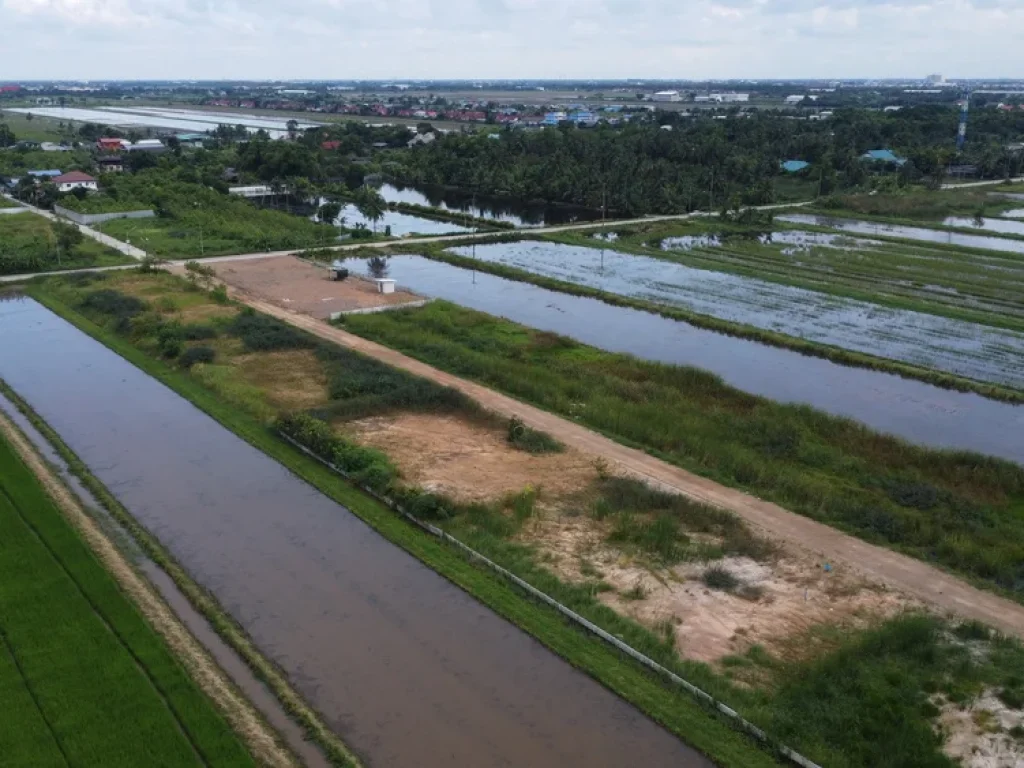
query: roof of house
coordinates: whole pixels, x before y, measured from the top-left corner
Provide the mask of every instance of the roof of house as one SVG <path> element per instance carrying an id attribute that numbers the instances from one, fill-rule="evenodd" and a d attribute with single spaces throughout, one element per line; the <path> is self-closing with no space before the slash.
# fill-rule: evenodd
<path id="1" fill-rule="evenodd" d="M 75 183 L 96 182 L 95 178 L 79 171 L 71 171 L 71 172 L 58 176 L 52 180 L 57 184 L 66 183 Z"/>
<path id="2" fill-rule="evenodd" d="M 58 169 L 52 169 L 48 170 L 31 170 L 27 171 L 27 174 L 34 177 L 58 177 L 63 173 Z"/>
<path id="3" fill-rule="evenodd" d="M 123 142 L 123 140 L 119 138 L 109 137 L 102 137 L 97 140 L 99 144 L 110 145 L 116 145 L 120 146 Z"/>
<path id="4" fill-rule="evenodd" d="M 810 163 L 800 160 L 788 160 L 781 163 L 781 166 L 784 171 L 788 173 L 793 173 L 801 171 L 809 167 Z"/>
<path id="5" fill-rule="evenodd" d="M 899 165 L 903 165 L 906 160 L 895 155 L 891 149 L 877 149 L 868 151 L 861 155 L 862 159 L 877 162 L 893 163 Z"/>
<path id="6" fill-rule="evenodd" d="M 329 140 L 321 143 L 321 148 L 324 150 L 337 150 L 341 146 L 341 142 L 337 140 Z"/>
<path id="7" fill-rule="evenodd" d="M 207 135 L 198 133 L 184 133 L 175 135 L 175 138 L 180 141 L 184 141 L 188 142 L 195 141 L 203 141 L 209 138 Z"/>

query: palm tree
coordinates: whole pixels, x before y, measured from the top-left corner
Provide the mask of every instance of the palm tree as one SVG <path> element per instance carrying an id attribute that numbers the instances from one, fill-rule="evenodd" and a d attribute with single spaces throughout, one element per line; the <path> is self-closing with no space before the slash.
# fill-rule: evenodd
<path id="1" fill-rule="evenodd" d="M 376 226 L 378 221 L 383 218 L 387 209 L 387 205 L 381 194 L 371 187 L 363 186 L 358 191 L 355 197 L 355 204 L 357 209 L 361 215 L 372 222 L 374 234 L 376 234 Z"/>

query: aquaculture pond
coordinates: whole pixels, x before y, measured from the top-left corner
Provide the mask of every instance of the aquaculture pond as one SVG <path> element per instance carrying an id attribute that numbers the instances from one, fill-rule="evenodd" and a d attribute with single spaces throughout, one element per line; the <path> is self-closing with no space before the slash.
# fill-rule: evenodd
<path id="1" fill-rule="evenodd" d="M 899 310 L 777 283 L 691 267 L 663 259 L 621 253 L 613 250 L 528 240 L 517 242 L 451 248 L 454 253 L 613 293 L 646 300 L 797 337 L 1013 387 L 1024 387 L 1024 334 L 912 311 Z"/>
<path id="2" fill-rule="evenodd" d="M 1024 254 L 1024 240 L 1015 240 L 999 237 L 969 234 L 918 227 L 841 218 L 824 215 L 806 214 L 786 214 L 775 217 L 777 221 L 808 225 L 813 225 L 868 235 L 883 236 L 1011 253 Z"/>
<path id="3" fill-rule="evenodd" d="M 107 348 L 31 299 L 0 302 L 0 376 L 42 416 L 142 524 L 158 537 L 201 585 L 206 586 L 328 722 L 372 766 L 462 766 L 710 766 L 709 762 L 619 698 L 365 525 L 362 521 Z"/>
<path id="4" fill-rule="evenodd" d="M 568 205 L 557 205 L 540 202 L 527 202 L 508 197 L 475 194 L 467 191 L 433 186 L 411 187 L 394 184 L 384 184 L 378 189 L 386 201 L 405 203 L 436 208 L 450 212 L 460 212 L 478 218 L 507 222 L 519 227 L 566 224 L 578 221 L 593 221 L 603 218 L 600 210 Z"/>
<path id="5" fill-rule="evenodd" d="M 879 372 L 839 365 L 819 358 L 702 329 L 652 313 L 610 305 L 595 299 L 578 297 L 415 256 L 399 256 L 388 259 L 387 274 L 405 289 L 506 318 L 533 328 L 555 332 L 608 351 L 627 353 L 646 360 L 697 367 L 713 372 L 737 388 L 781 402 L 806 404 L 832 414 L 852 418 L 873 428 L 923 445 L 976 451 L 1024 463 L 1024 408 Z M 367 260 L 349 259 L 345 264 L 355 272 L 368 274 Z"/>
<path id="6" fill-rule="evenodd" d="M 375 224 L 363 216 L 354 204 L 347 204 L 342 209 L 335 223 L 351 228 L 361 225 L 371 230 L 375 228 L 378 233 L 384 233 L 389 226 L 391 235 L 399 237 L 417 234 L 424 235 L 437 235 L 476 232 L 475 228 L 468 227 L 452 222 L 436 220 L 397 211 L 387 210 Z"/>

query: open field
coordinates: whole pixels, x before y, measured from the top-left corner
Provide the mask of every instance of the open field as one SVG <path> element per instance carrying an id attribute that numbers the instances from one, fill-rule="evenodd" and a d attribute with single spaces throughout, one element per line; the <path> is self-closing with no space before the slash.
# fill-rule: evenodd
<path id="1" fill-rule="evenodd" d="M 977 654 L 935 619 L 898 616 L 872 629 L 866 629 L 908 604 L 838 571 L 833 581 L 806 562 L 767 552 L 726 518 L 716 518 L 712 532 L 702 528 L 709 519 L 701 507 L 602 477 L 601 466 L 576 459 L 572 450 L 535 457 L 558 467 L 548 485 L 530 483 L 518 493 L 506 493 L 517 484 L 489 486 L 491 502 L 450 506 L 445 528 L 667 665 L 719 695 L 773 733 L 782 732 L 790 744 L 829 766 L 901 765 L 951 766 L 931 725 L 948 711 L 950 720 L 1015 686 L 1022 653 L 1015 642 L 966 634 L 974 645 L 989 644 L 993 651 Z M 336 390 L 341 397 L 313 410 L 333 422 L 343 437 L 348 462 L 374 444 L 385 452 L 363 457 L 366 482 L 381 482 L 381 471 L 402 482 L 433 483 L 454 495 L 477 485 L 447 471 L 446 465 L 487 455 L 495 466 L 517 467 L 510 477 L 544 479 L 544 469 L 510 462 L 497 425 L 451 404 L 409 411 L 415 399 L 396 400 L 392 384 L 364 384 L 349 364 L 340 371 L 310 368 L 304 379 L 321 380 L 302 401 L 311 407 L 333 381 L 349 382 Z M 614 370 L 612 356 L 592 357 L 594 351 L 505 324 L 497 347 L 518 346 L 517 368 L 532 387 L 546 386 L 571 358 L 575 383 L 583 389 L 590 383 L 579 374 L 592 364 L 603 372 Z M 48 287 L 75 304 L 107 285 L 146 299 L 171 317 L 182 311 L 184 321 L 223 314 L 223 323 L 234 323 L 238 311 L 166 277 L 136 276 L 134 284 L 121 275 L 75 289 Z M 296 338 L 257 325 L 238 339 L 275 338 L 275 348 L 244 352 L 261 362 L 247 373 L 235 374 L 256 392 L 283 385 L 273 371 L 272 355 L 291 350 L 305 355 Z M 430 464 L 430 446 L 414 442 L 437 429 L 449 461 Z M 375 400 L 389 404 L 382 419 L 366 422 L 367 395 L 383 385 Z M 894 472 L 910 472 L 914 451 L 873 437 L 871 443 L 901 448 Z M 976 733 L 969 717 L 959 724 L 959 743 L 973 744 L 994 734 Z M 499 322 L 472 317 L 469 331 L 483 324 L 488 341 L 481 349 L 493 350 Z M 722 616 L 723 631 L 693 637 L 692 628 L 711 621 Z M 961 459 L 946 457 L 943 469 L 960 493 L 967 488 L 951 468 Z M 717 661 L 714 669 L 680 658 L 680 653 Z M 819 625 L 816 617 L 837 613 L 850 619 Z M 138 357 L 154 371 L 168 371 L 155 357 Z M 712 574 L 698 564 L 710 558 L 725 566 Z M 89 300 L 82 310 L 101 320 L 100 306 Z M 802 585 L 814 609 L 799 608 Z M 436 514 L 437 507 L 422 503 L 421 514 Z M 152 341 L 132 340 L 156 354 Z M 853 605 L 849 614 L 828 607 Z M 403 310 L 386 316 L 413 315 L 417 310 Z M 769 620 L 774 605 L 783 619 Z M 349 508 L 365 511 L 351 496 Z M 410 341 L 422 344 L 422 330 Z M 801 438 L 798 453 L 810 449 Z M 355 315 L 351 320 L 385 318 Z M 943 500 L 931 513 L 942 514 Z M 108 343 L 126 344 L 112 335 Z M 1010 739 L 1001 727 L 999 740 Z M 182 375 L 165 373 L 165 381 Z"/>
<path id="2" fill-rule="evenodd" d="M 522 241 L 450 248 L 456 256 L 537 274 L 545 278 L 670 307 L 740 325 L 899 362 L 1009 388 L 1024 389 L 1024 333 L 986 327 L 915 312 L 888 309 L 875 304 L 740 275 L 689 266 L 657 257 L 540 241 Z"/>
<path id="3" fill-rule="evenodd" d="M 0 209 L 8 209 L 15 208 L 19 207 L 17 203 L 4 197 L 0 196 Z"/>
<path id="4" fill-rule="evenodd" d="M 69 132 L 60 128 L 60 121 L 33 115 L 31 121 L 26 114 L 0 110 L 0 122 L 6 123 L 14 133 L 17 141 L 55 142 L 59 142 L 67 137 Z"/>
<path id="5" fill-rule="evenodd" d="M 333 313 L 378 308 L 419 301 L 421 297 L 401 289 L 392 294 L 381 294 L 374 283 L 354 275 L 343 281 L 327 280 L 327 267 L 289 256 L 268 259 L 227 262 L 214 267 L 217 277 L 243 292 L 269 300 L 281 306 L 326 320 Z"/>
<path id="6" fill-rule="evenodd" d="M 131 263 L 131 259 L 89 238 L 85 238 L 68 249 L 59 245 L 54 222 L 29 212 L 0 215 L 0 275 L 70 269 L 110 266 Z"/>
<path id="7" fill-rule="evenodd" d="M 1019 600 L 1024 546 L 1015 522 L 1024 498 L 1024 469 L 1009 463 L 966 454 L 942 453 L 922 449 L 806 408 L 780 405 L 736 391 L 698 370 L 652 364 L 598 350 L 445 303 L 437 302 L 419 309 L 345 318 L 345 328 L 568 417 L 726 484 L 743 488 L 876 543 L 884 543 L 1014 594 Z"/>
<path id="8" fill-rule="evenodd" d="M 0 438 L 0 572 L 0 640 L 0 687 L 4 712 L 0 720 L 0 751 L 7 766 L 81 765 L 85 766 L 192 765 L 250 765 L 254 762 L 213 707 L 77 535 L 6 441 Z"/>
<path id="9" fill-rule="evenodd" d="M 838 194 L 819 201 L 819 206 L 837 216 L 848 215 L 855 218 L 859 216 L 876 216 L 890 219 L 913 220 L 938 224 L 946 217 L 956 215 L 972 217 L 979 213 L 989 216 L 998 216 L 1000 211 L 1014 207 L 1011 201 L 1001 199 L 992 193 L 1014 191 L 1014 185 L 993 185 L 960 189 L 930 190 L 917 189 L 899 194 Z"/>

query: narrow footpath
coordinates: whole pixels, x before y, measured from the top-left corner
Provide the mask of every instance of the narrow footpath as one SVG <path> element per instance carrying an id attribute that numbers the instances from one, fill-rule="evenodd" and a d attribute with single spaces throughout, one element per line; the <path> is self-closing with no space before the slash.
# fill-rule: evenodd
<path id="1" fill-rule="evenodd" d="M 565 444 L 593 456 L 601 458 L 626 473 L 709 505 L 732 511 L 773 538 L 812 552 L 824 562 L 844 565 L 877 582 L 960 617 L 982 621 L 1006 633 L 1024 638 L 1024 606 L 972 586 L 960 579 L 914 558 L 871 544 L 773 504 L 699 476 L 619 443 L 563 418 L 421 362 L 392 349 L 306 316 L 230 289 L 231 296 L 261 312 L 308 331 L 321 338 L 359 352 L 387 364 L 463 392 L 489 410 L 506 417 L 517 415 L 531 427 L 547 432 Z"/>

